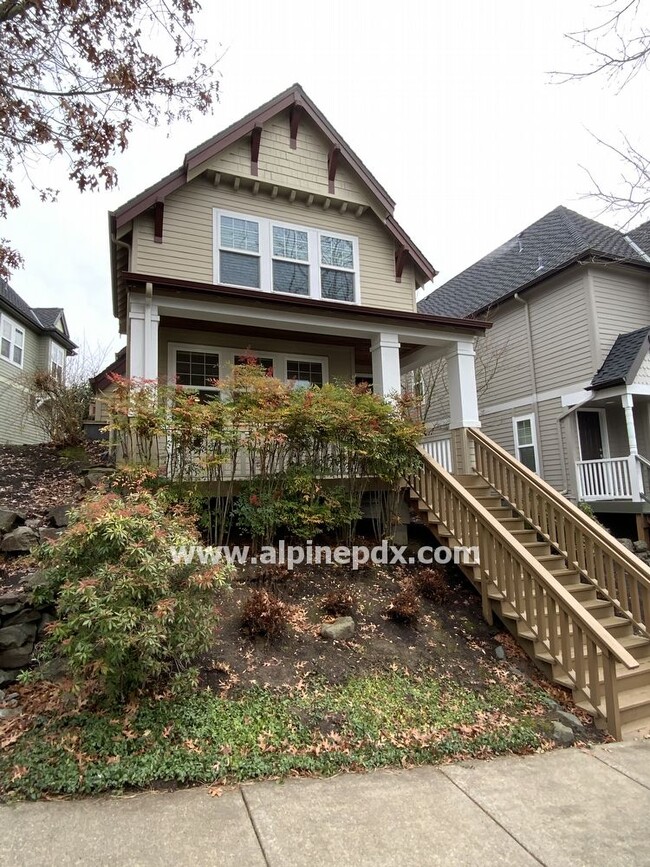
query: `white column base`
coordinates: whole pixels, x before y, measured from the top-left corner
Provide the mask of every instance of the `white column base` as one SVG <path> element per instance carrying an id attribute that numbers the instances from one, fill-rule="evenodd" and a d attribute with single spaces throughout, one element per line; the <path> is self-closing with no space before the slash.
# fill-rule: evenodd
<path id="1" fill-rule="evenodd" d="M 466 427 L 480 427 L 475 374 L 475 353 L 473 343 L 468 341 L 459 341 L 447 355 L 447 375 L 449 392 L 450 414 L 450 429 L 454 429 Z"/>
<path id="2" fill-rule="evenodd" d="M 388 400 L 393 400 L 401 393 L 400 360 L 399 354 L 400 342 L 396 333 L 380 333 L 374 337 L 371 343 L 371 347 L 373 382 L 373 389 L 375 393 Z"/>
<path id="3" fill-rule="evenodd" d="M 160 319 L 157 306 L 153 304 L 152 298 L 144 297 L 129 298 L 128 323 L 128 361 L 127 370 L 129 378 L 150 381 L 158 381 L 158 331 Z"/>

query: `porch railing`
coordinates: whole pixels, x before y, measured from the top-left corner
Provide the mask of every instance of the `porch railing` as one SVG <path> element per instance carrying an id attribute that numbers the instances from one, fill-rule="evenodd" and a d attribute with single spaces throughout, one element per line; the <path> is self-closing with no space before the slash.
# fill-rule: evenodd
<path id="1" fill-rule="evenodd" d="M 633 499 L 634 491 L 633 481 L 636 464 L 631 465 L 630 457 L 612 458 L 581 461 L 576 462 L 579 499 L 585 501 Z"/>
<path id="2" fill-rule="evenodd" d="M 479 549 L 480 585 L 484 615 L 491 621 L 491 600 L 497 592 L 503 603 L 512 607 L 536 644 L 541 645 L 594 707 L 606 717 L 609 730 L 614 737 L 621 738 L 621 729 L 617 687 L 616 664 L 621 663 L 628 669 L 638 668 L 638 663 L 526 548 L 500 524 L 498 520 L 455 478 L 421 449 L 417 469 L 406 480 L 437 522 L 444 525 L 453 537 L 453 544 Z"/>
<path id="3" fill-rule="evenodd" d="M 427 436 L 421 442 L 421 446 L 424 452 L 442 466 L 449 472 L 453 472 L 452 443 L 450 436 L 441 437 Z"/>
<path id="4" fill-rule="evenodd" d="M 606 530 L 601 524 L 593 520 L 536 474 L 531 471 L 477 429 L 470 429 L 468 434 L 475 447 L 476 472 L 487 482 L 545 539 L 551 543 L 563 556 L 569 568 L 577 570 L 584 580 L 594 585 L 601 595 L 612 603 L 618 613 L 630 621 L 637 633 L 650 637 L 650 569 Z"/>

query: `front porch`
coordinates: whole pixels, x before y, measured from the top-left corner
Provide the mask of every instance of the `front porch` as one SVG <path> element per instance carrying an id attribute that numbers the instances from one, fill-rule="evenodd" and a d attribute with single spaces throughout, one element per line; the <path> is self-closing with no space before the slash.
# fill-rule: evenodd
<path id="1" fill-rule="evenodd" d="M 650 513 L 650 395 L 634 393 L 628 387 L 593 393 L 592 398 L 575 409 L 575 480 L 578 500 L 591 504 L 596 511 L 617 512 Z"/>
<path id="2" fill-rule="evenodd" d="M 198 391 L 203 401 L 220 397 L 216 380 L 227 376 L 232 367 L 253 356 L 276 377 L 303 387 L 320 386 L 327 382 L 356 383 L 367 382 L 376 394 L 394 401 L 402 390 L 402 378 L 426 364 L 445 358 L 451 411 L 449 430 L 445 436 L 443 464 L 458 471 L 468 471 L 472 465 L 463 429 L 479 426 L 474 365 L 474 337 L 483 331 L 487 323 L 427 316 L 412 313 L 250 292 L 234 292 L 157 279 L 156 283 L 132 279 L 128 308 L 127 377 L 140 380 L 173 383 Z"/>

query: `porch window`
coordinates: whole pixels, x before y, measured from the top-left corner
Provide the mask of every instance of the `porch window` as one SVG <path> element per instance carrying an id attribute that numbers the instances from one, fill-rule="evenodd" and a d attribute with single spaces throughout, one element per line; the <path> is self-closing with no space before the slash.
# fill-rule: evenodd
<path id="1" fill-rule="evenodd" d="M 269 376 L 275 376 L 275 365 L 273 357 L 261 357 L 251 352 L 250 354 L 234 356 L 234 365 L 246 365 L 251 364 L 257 366 L 261 366 Z"/>
<path id="2" fill-rule="evenodd" d="M 65 351 L 60 345 L 52 341 L 50 345 L 50 374 L 60 383 L 62 383 L 64 378 L 65 356 Z"/>
<path id="3" fill-rule="evenodd" d="M 198 391 L 200 399 L 204 402 L 220 395 L 219 391 L 214 382 L 219 378 L 219 355 L 214 353 L 194 351 L 176 350 L 176 380 L 179 385 Z"/>
<path id="4" fill-rule="evenodd" d="M 358 304 L 359 268 L 358 239 L 312 228 L 279 223 L 271 220 L 215 210 L 215 282 L 237 287 L 260 289 L 264 291 Z"/>
<path id="5" fill-rule="evenodd" d="M 323 366 L 321 362 L 287 359 L 287 381 L 294 382 L 297 387 L 323 386 Z"/>
<path id="6" fill-rule="evenodd" d="M 24 330 L 8 317 L 2 315 L 1 319 L 0 336 L 0 356 L 15 366 L 23 368 L 24 343 Z"/>
<path id="7" fill-rule="evenodd" d="M 535 416 L 533 414 L 525 416 L 519 417 L 513 419 L 513 424 L 516 456 L 520 462 L 534 472 L 537 472 L 538 463 L 536 438 L 535 433 Z"/>
<path id="8" fill-rule="evenodd" d="M 219 257 L 220 269 L 219 281 L 223 283 L 254 288 L 260 288 L 260 228 L 257 221 L 224 215 L 220 216 L 220 253 Z"/>

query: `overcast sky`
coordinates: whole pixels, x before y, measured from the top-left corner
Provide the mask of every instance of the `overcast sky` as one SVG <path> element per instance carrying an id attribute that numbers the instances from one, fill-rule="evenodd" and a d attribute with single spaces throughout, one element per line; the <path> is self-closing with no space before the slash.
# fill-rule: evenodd
<path id="1" fill-rule="evenodd" d="M 619 169 L 607 152 L 593 142 L 588 130 L 614 140 L 622 129 L 641 145 L 646 88 L 641 78 L 620 94 L 597 78 L 558 86 L 550 82 L 549 70 L 584 67 L 587 60 L 562 37 L 596 19 L 595 0 L 444 0 L 391 4 L 365 0 L 321 3 L 240 0 L 232 5 L 206 0 L 200 26 L 213 54 L 225 53 L 219 65 L 221 97 L 212 116 L 165 130 L 137 129 L 126 153 L 113 159 L 120 176 L 119 190 L 100 194 L 78 194 L 53 162 L 48 182 L 62 190 L 58 205 L 41 204 L 28 192 L 3 233 L 9 236 L 26 258 L 25 268 L 15 274 L 11 284 L 33 306 L 64 306 L 74 340 L 116 349 L 121 343 L 111 309 L 108 251 L 107 213 L 180 164 L 185 152 L 297 80 L 397 202 L 396 217 L 439 271 L 438 286 L 560 203 L 597 218 L 602 206 L 584 197 L 591 185 L 580 165 L 586 165 L 606 183 L 615 183 Z"/>

